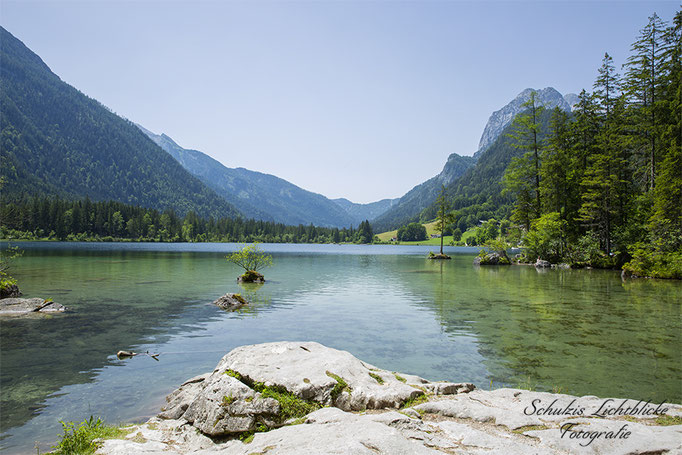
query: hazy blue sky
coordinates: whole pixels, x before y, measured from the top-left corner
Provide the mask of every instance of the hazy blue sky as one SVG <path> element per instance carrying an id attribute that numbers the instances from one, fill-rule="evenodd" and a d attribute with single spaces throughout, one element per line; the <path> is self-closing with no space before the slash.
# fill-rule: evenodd
<path id="1" fill-rule="evenodd" d="M 332 197 L 345 197 L 356 202 L 368 202 L 388 197 L 397 197 L 440 171 L 450 153 L 473 155 L 488 117 L 524 89 L 552 86 L 565 94 L 591 88 L 604 52 L 609 52 L 619 67 L 629 54 L 629 47 L 654 11 L 667 22 L 680 7 L 680 1 L 612 2 L 503 1 L 359 2 L 77 1 L 0 1 L 0 23 L 39 55 L 59 77 L 123 116 L 155 132 L 167 134 L 183 147 L 201 150 L 230 167 L 243 167 L 280 176 L 306 189 Z"/>

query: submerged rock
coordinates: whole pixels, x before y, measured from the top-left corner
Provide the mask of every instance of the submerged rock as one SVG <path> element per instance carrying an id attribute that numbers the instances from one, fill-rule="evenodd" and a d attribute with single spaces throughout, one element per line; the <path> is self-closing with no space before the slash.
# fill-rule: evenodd
<path id="1" fill-rule="evenodd" d="M 637 406 L 637 400 L 611 400 L 511 389 L 488 391 L 476 390 L 472 384 L 428 381 L 420 377 L 378 369 L 344 352 L 311 342 L 277 342 L 237 348 L 226 355 L 212 372 L 190 379 L 168 396 L 166 410 L 145 424 L 135 426 L 124 440 L 105 440 L 97 453 L 106 455 L 129 454 L 255 454 L 281 455 L 316 454 L 477 454 L 488 453 L 523 454 L 607 453 L 614 454 L 679 453 L 682 449 L 682 425 L 658 426 L 655 419 L 635 415 L 628 417 L 606 415 L 597 419 L 586 417 L 607 404 L 624 408 Z M 576 430 L 603 432 L 600 437 L 578 439 L 561 430 L 568 422 Z M 629 438 L 610 439 L 605 436 L 608 432 L 615 433 L 624 426 L 632 433 Z M 665 403 L 665 414 L 682 417 L 682 406 Z M 584 409 L 582 414 L 571 413 L 577 409 Z M 563 410 L 547 412 L 549 408 Z"/>
<path id="2" fill-rule="evenodd" d="M 231 293 L 227 293 L 216 300 L 212 303 L 223 309 L 237 309 L 244 305 L 249 303 L 239 294 Z"/>
<path id="3" fill-rule="evenodd" d="M 48 299 L 36 298 L 5 298 L 0 300 L 0 315 L 15 316 L 36 313 L 52 313 L 63 312 L 67 309 L 62 305 Z"/>

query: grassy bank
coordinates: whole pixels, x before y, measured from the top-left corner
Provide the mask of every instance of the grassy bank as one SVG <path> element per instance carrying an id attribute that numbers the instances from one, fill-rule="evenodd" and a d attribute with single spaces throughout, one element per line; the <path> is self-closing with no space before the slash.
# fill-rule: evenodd
<path id="1" fill-rule="evenodd" d="M 428 239 L 424 240 L 418 241 L 406 241 L 398 242 L 402 245 L 411 245 L 440 246 L 440 238 L 430 238 L 432 234 L 436 234 L 440 233 L 436 229 L 436 220 L 428 223 L 421 223 L 426 229 Z M 460 241 L 454 243 L 458 246 L 463 246 L 468 243 L 468 239 L 475 236 L 476 232 L 476 228 L 471 228 L 463 233 Z M 382 242 L 390 242 L 391 239 L 397 237 L 397 230 L 394 230 L 381 233 L 376 235 Z M 450 246 L 450 244 L 453 240 L 453 236 L 445 236 L 443 239 L 444 246 Z"/>

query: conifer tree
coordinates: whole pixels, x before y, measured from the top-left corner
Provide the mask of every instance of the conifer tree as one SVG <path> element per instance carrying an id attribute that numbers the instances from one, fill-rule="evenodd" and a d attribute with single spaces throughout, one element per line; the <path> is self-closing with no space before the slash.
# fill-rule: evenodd
<path id="1" fill-rule="evenodd" d="M 373 239 L 373 232 L 370 224 L 368 220 L 364 220 L 366 221 L 361 222 L 358 228 L 357 233 L 357 241 L 360 243 L 367 244 L 372 243 Z"/>
<path id="2" fill-rule="evenodd" d="M 661 54 L 661 99 L 659 112 L 661 116 L 660 145 L 662 159 L 655 186 L 653 202 L 653 212 L 649 222 L 649 227 L 653 242 L 668 251 L 679 251 L 682 247 L 682 54 L 682 11 L 678 11 L 669 27 L 663 32 L 664 44 Z"/>
<path id="3" fill-rule="evenodd" d="M 558 212 L 564 220 L 571 218 L 577 211 L 574 192 L 575 186 L 572 181 L 571 164 L 572 133 L 568 114 L 557 106 L 552 112 L 550 123 L 550 134 L 541 156 L 542 164 L 540 172 L 541 178 L 541 193 L 543 204 L 543 213 L 552 212 Z"/>
<path id="4" fill-rule="evenodd" d="M 616 72 L 612 57 L 606 52 L 602 61 L 602 65 L 598 70 L 599 75 L 594 84 L 594 95 L 601 108 L 602 113 L 605 117 L 609 116 L 613 107 L 620 95 L 621 85 L 620 75 Z"/>
<path id="5" fill-rule="evenodd" d="M 655 178 L 661 130 L 661 111 L 664 100 L 662 95 L 663 73 L 663 59 L 669 49 L 670 45 L 665 38 L 665 23 L 654 13 L 649 19 L 648 23 L 640 32 L 639 38 L 633 44 L 631 49 L 633 53 L 627 60 L 625 85 L 629 98 L 635 107 L 636 123 L 640 139 L 640 150 L 645 150 L 640 159 L 644 162 L 642 176 L 648 189 L 652 190 L 655 185 Z"/>
<path id="6" fill-rule="evenodd" d="M 524 225 L 527 231 L 530 227 L 531 221 L 539 217 L 541 213 L 540 188 L 540 155 L 543 144 L 540 118 L 545 108 L 537 103 L 535 90 L 530 95 L 529 100 L 522 105 L 526 110 L 516 116 L 513 122 L 513 132 L 509 135 L 514 141 L 514 146 L 528 151 L 521 157 L 512 159 L 503 177 L 504 193 L 512 193 L 517 196 L 512 215 L 513 220 Z"/>
<path id="7" fill-rule="evenodd" d="M 624 119 L 624 99 L 620 94 L 620 79 L 615 70 L 612 58 L 606 52 L 599 70 L 599 75 L 594 85 L 594 96 L 597 101 L 598 111 L 598 132 L 587 160 L 587 167 L 581 181 L 582 193 L 582 203 L 578 216 L 584 226 L 598 234 L 602 248 L 610 255 L 612 247 L 613 219 L 617 205 L 615 201 L 618 194 L 619 177 L 622 168 L 625 164 L 619 156 L 622 150 L 621 130 Z"/>

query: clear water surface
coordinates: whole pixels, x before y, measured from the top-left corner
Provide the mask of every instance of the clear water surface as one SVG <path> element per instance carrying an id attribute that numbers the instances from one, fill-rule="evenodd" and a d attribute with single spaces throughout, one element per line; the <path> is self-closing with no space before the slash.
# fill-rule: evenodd
<path id="1" fill-rule="evenodd" d="M 47 317 L 0 320 L 0 451 L 8 454 L 45 452 L 61 432 L 59 420 L 78 421 L 95 414 L 113 423 L 139 421 L 157 413 L 166 395 L 186 379 L 211 370 L 225 353 L 240 345 L 282 340 L 313 340 L 350 353 L 381 368 L 420 375 L 429 379 L 473 382 L 480 387 L 522 386 L 542 390 L 560 389 L 564 393 L 682 402 L 682 327 L 681 318 L 682 282 L 650 280 L 622 281 L 618 272 L 594 270 L 539 270 L 527 266 L 473 267 L 474 249 L 448 248 L 452 261 L 431 261 L 424 258 L 431 247 L 324 245 L 262 245 L 273 256 L 274 266 L 265 270 L 266 284 L 242 286 L 235 281 L 240 269 L 224 260 L 225 253 L 239 248 L 239 244 L 19 243 L 25 254 L 15 262 L 14 271 L 26 296 L 50 297 L 71 309 L 68 313 Z M 226 292 L 240 292 L 254 303 L 238 312 L 226 312 L 209 303 Z M 143 355 L 121 362 L 114 356 L 118 350 L 161 353 L 159 362 Z"/>

